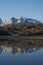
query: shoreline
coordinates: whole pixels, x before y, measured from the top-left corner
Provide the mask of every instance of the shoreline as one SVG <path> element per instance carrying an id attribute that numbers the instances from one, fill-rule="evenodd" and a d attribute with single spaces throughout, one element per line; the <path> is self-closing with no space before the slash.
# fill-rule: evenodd
<path id="1" fill-rule="evenodd" d="M 23 36 L 15 35 L 13 36 L 0 36 L 0 39 L 43 39 L 43 35 L 35 35 Z"/>

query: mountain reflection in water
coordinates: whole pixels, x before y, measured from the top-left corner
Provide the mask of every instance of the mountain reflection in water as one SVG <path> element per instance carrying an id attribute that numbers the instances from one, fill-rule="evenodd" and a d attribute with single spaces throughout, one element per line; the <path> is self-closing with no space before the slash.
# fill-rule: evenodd
<path id="1" fill-rule="evenodd" d="M 22 54 L 26 53 L 30 53 L 40 50 L 43 46 L 43 39 L 28 39 L 20 40 L 16 40 L 10 39 L 12 40 L 0 40 L 0 53 L 2 53 L 4 49 L 5 52 L 9 52 L 13 54 L 17 53 L 17 52 Z"/>

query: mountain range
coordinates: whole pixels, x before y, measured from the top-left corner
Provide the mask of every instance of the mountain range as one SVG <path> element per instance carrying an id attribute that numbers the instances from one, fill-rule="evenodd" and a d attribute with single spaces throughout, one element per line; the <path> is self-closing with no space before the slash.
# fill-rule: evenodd
<path id="1" fill-rule="evenodd" d="M 42 22 L 31 18 L 25 18 L 21 17 L 18 19 L 17 19 L 13 17 L 10 19 L 12 22 L 12 24 L 17 25 L 21 25 L 32 24 L 42 24 Z M 7 23 L 7 22 L 6 21 L 6 23 Z"/>
<path id="2" fill-rule="evenodd" d="M 10 18 L 9 20 L 5 20 L 3 24 L 1 17 L 0 20 L 0 25 L 9 25 L 7 24 L 11 25 L 9 24 L 16 25 L 21 25 L 32 24 L 42 24 L 42 22 L 41 21 L 30 18 L 25 18 L 21 17 L 18 19 L 14 17 Z"/>
<path id="3" fill-rule="evenodd" d="M 21 25 L 32 24 L 41 24 L 43 23 L 39 21 L 31 18 L 20 18 L 19 20 L 21 21 L 17 23 Z"/>

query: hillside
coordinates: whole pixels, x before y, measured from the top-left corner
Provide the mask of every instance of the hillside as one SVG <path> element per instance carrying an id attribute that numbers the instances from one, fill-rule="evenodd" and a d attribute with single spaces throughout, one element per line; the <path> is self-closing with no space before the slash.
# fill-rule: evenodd
<path id="1" fill-rule="evenodd" d="M 2 31 L 6 32 L 5 31 L 12 35 L 16 34 L 21 35 L 25 35 L 23 34 L 27 35 L 25 34 L 31 35 L 29 34 L 34 35 L 43 35 L 43 24 L 30 24 L 26 25 L 8 25 L 0 26 L 0 31 L 4 32 Z"/>

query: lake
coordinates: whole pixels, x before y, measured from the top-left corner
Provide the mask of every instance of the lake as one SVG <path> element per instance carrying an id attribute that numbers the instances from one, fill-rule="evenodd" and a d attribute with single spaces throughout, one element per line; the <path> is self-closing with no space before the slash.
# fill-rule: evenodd
<path id="1" fill-rule="evenodd" d="M 19 39 L 13 40 L 15 39 L 8 40 L 4 40 L 6 39 L 2 40 L 4 39 L 0 40 L 0 65 L 43 65 L 43 39 L 21 39 L 17 40 Z"/>

